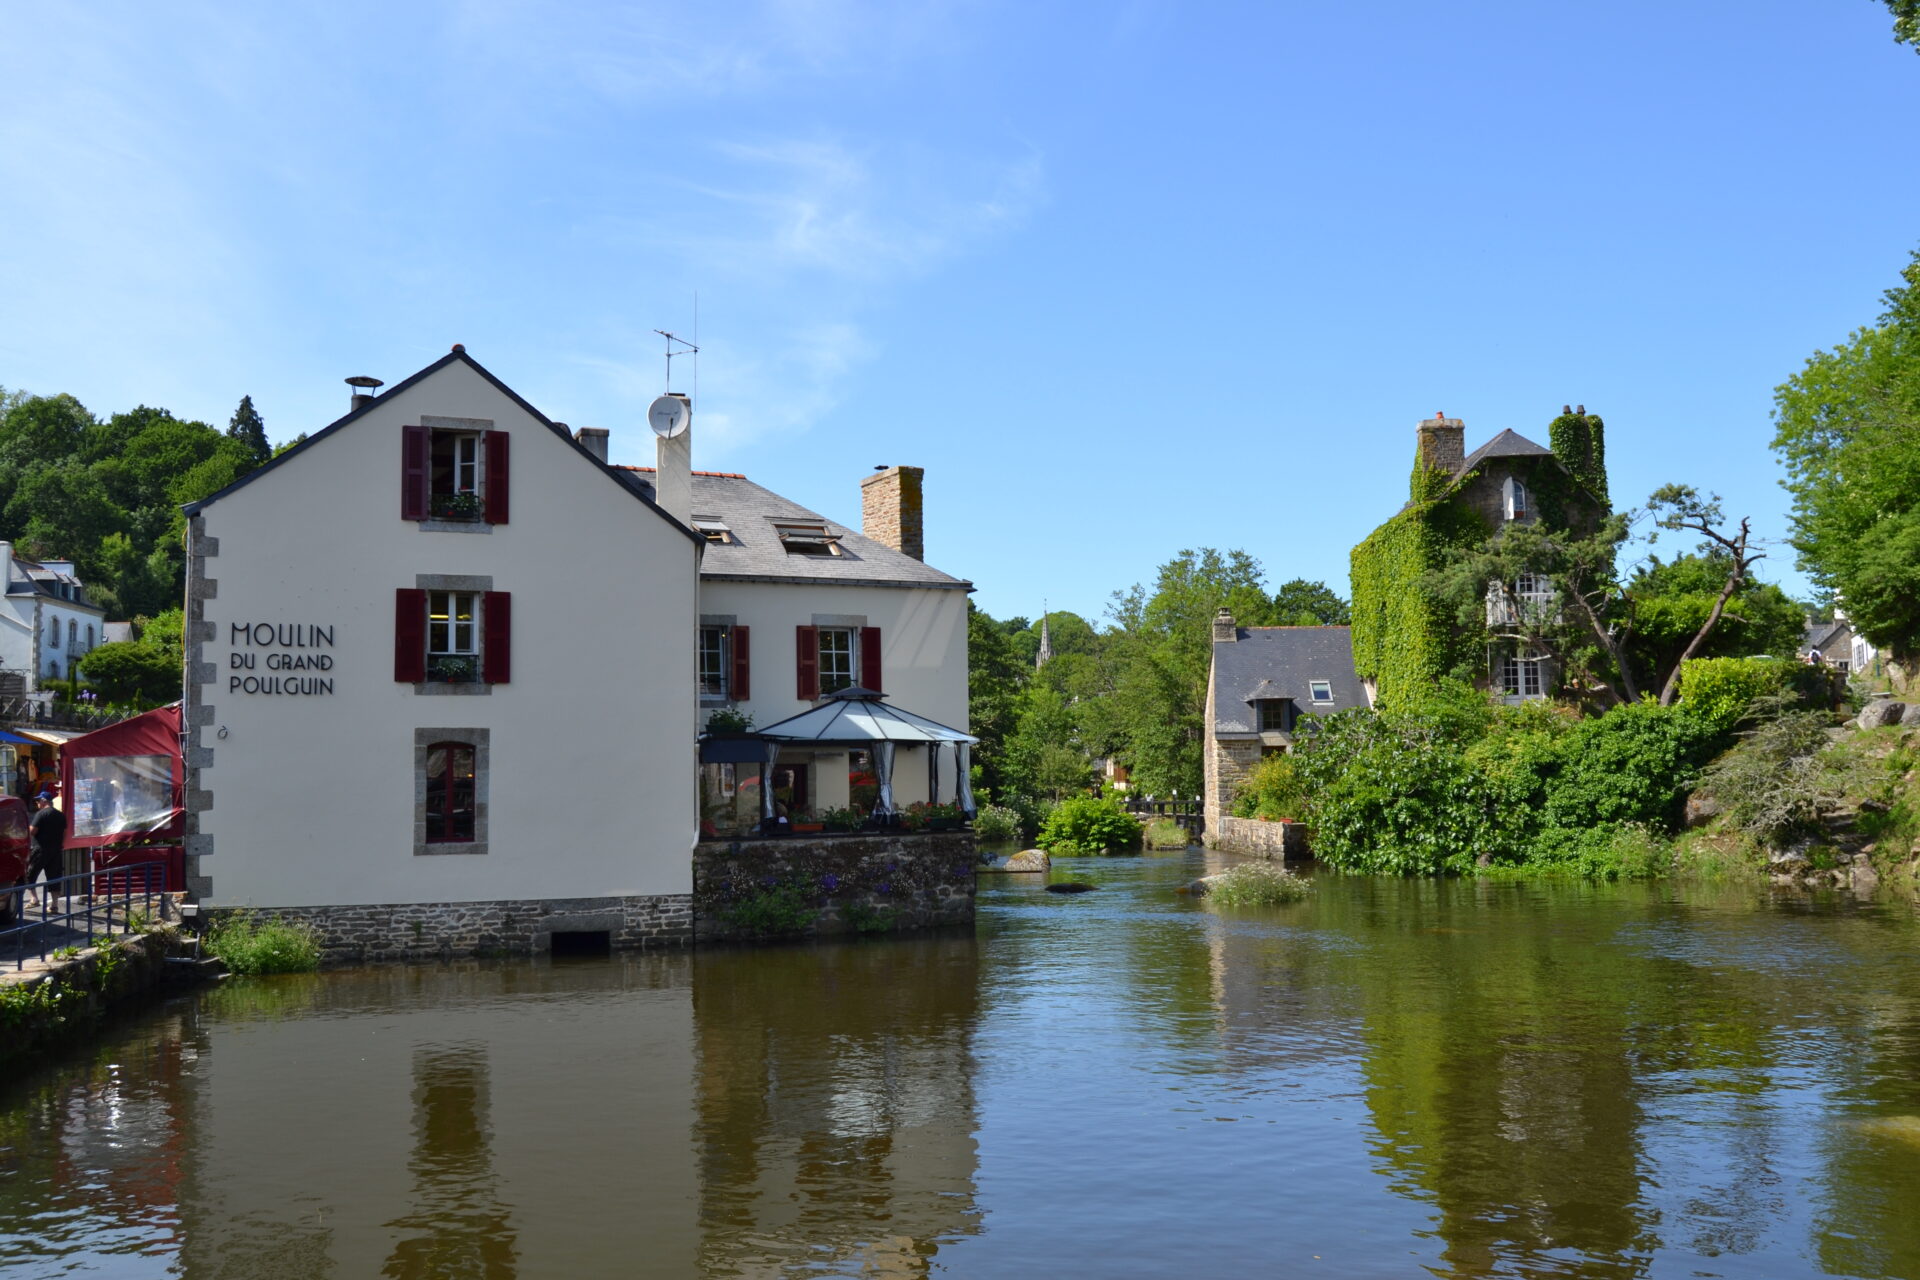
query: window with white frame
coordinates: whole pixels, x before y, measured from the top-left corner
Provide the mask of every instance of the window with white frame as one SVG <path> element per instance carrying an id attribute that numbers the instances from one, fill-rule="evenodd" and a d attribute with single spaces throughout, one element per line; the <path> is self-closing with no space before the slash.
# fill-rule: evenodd
<path id="1" fill-rule="evenodd" d="M 1530 496 L 1524 483 L 1516 477 L 1507 480 L 1507 519 L 1514 521 L 1523 521 L 1529 519 L 1531 514 Z"/>
<path id="2" fill-rule="evenodd" d="M 728 694 L 728 627 L 715 625 L 701 627 L 699 637 L 699 691 L 702 696 L 725 698 Z"/>
<path id="3" fill-rule="evenodd" d="M 819 677 L 819 691 L 822 696 L 854 685 L 856 681 L 854 629 L 849 627 L 819 627 L 818 631 Z"/>
<path id="4" fill-rule="evenodd" d="M 478 680 L 479 631 L 478 622 L 479 593 L 455 591 L 428 591 L 428 672 L 431 679 L 456 682 Z"/>
<path id="5" fill-rule="evenodd" d="M 1545 697 L 1542 670 L 1544 659 L 1537 655 L 1510 654 L 1502 658 L 1500 670 L 1501 693 L 1508 698 L 1525 700 Z"/>
<path id="6" fill-rule="evenodd" d="M 1320 680 L 1310 681 L 1310 698 L 1313 703 L 1330 703 L 1334 700 L 1330 681 Z"/>

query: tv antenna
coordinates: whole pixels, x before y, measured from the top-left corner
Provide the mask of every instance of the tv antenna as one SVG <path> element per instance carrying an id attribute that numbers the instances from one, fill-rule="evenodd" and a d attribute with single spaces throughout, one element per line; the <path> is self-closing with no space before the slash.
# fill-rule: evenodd
<path id="1" fill-rule="evenodd" d="M 671 383 L 672 360 L 679 355 L 693 354 L 697 356 L 699 349 L 697 345 L 667 331 L 657 329 L 653 331 L 665 338 L 666 384 L 665 390 L 670 391 Z M 675 350 L 675 344 L 684 349 Z"/>

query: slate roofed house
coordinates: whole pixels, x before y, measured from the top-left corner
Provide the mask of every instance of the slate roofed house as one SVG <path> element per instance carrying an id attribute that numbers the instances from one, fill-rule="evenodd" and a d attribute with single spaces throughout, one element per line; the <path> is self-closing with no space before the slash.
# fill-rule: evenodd
<path id="1" fill-rule="evenodd" d="M 105 625 L 104 610 L 91 602 L 70 561 L 33 561 L 16 555 L 11 544 L 0 540 L 0 566 L 7 574 L 4 596 L 4 611 L 0 613 L 0 696 L 35 693 L 45 682 L 70 679 L 80 658 L 103 642 Z"/>
<path id="2" fill-rule="evenodd" d="M 1842 674 L 1857 674 L 1871 670 L 1878 657 L 1878 649 L 1855 631 L 1844 613 L 1836 608 L 1832 621 L 1809 621 L 1795 655 L 1804 661 L 1820 661 Z"/>
<path id="3" fill-rule="evenodd" d="M 1364 685 L 1354 670 L 1350 627 L 1343 626 L 1269 627 L 1240 628 L 1224 608 L 1215 618 L 1206 713 L 1204 820 L 1208 832 L 1218 833 L 1241 785 L 1262 756 L 1292 750 L 1304 715 L 1323 716 L 1371 705 Z"/>
<path id="4" fill-rule="evenodd" d="M 701 567 L 698 639 L 700 704 L 702 724 L 717 710 L 746 715 L 762 729 L 809 709 L 822 697 L 853 686 L 884 693 L 889 704 L 961 730 L 967 724 L 967 596 L 973 584 L 925 563 L 922 517 L 923 470 L 914 466 L 880 467 L 861 480 L 862 526 L 856 530 L 733 472 L 690 471 L 682 499 L 671 476 L 663 484 L 659 468 L 616 468 L 637 490 L 660 498 L 668 510 L 684 501 L 687 521 L 706 541 Z M 864 749 L 824 745 L 781 748 L 778 765 L 789 808 L 796 813 L 846 807 L 874 767 Z M 914 746 L 899 748 L 892 774 L 896 804 L 955 799 L 954 755 Z M 708 819 L 720 826 L 753 818 L 745 797 L 737 814 L 717 801 L 735 797 L 738 778 L 708 765 L 709 810 Z"/>

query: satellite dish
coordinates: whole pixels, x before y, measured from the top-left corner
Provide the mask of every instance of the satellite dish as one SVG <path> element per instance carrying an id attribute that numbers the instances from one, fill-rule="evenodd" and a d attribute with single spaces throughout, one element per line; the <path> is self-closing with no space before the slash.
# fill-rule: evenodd
<path id="1" fill-rule="evenodd" d="M 662 395 L 654 400 L 648 412 L 649 424 L 658 437 L 670 439 L 683 435 L 690 423 L 690 408 L 686 399 L 673 395 Z"/>

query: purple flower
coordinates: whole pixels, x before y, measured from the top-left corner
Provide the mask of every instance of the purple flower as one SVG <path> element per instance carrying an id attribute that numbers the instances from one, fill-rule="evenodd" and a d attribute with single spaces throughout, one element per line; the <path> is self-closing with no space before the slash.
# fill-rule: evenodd
<path id="1" fill-rule="evenodd" d="M 830 892 L 837 890 L 839 883 L 839 879 L 836 875 L 828 874 L 823 877 L 821 882 L 824 889 Z"/>

